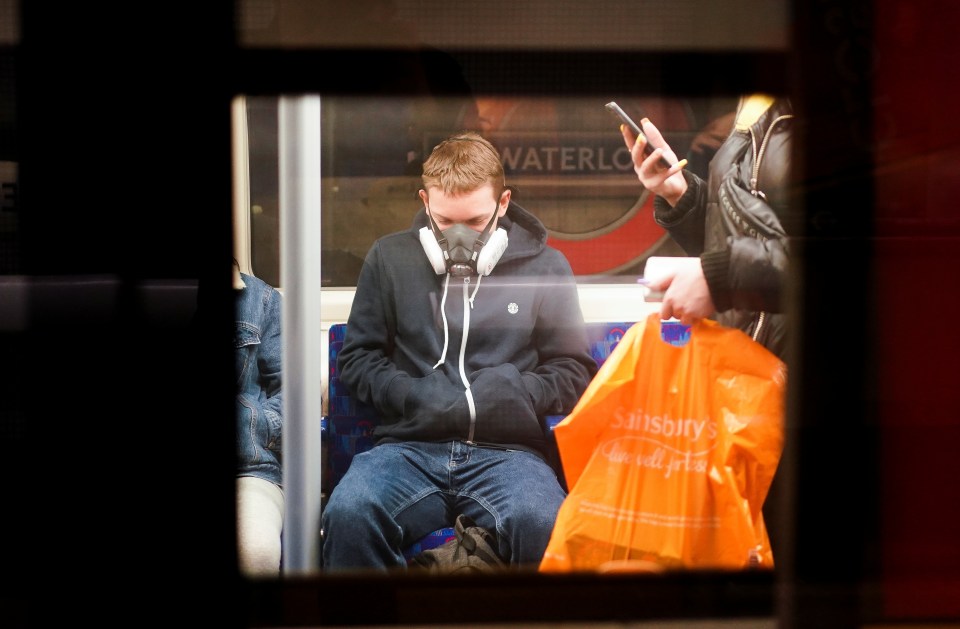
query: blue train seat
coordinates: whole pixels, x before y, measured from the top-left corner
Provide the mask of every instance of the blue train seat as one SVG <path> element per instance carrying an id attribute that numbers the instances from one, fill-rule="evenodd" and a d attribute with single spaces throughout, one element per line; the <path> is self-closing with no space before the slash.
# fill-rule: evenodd
<path id="1" fill-rule="evenodd" d="M 342 347 L 347 325 L 340 323 L 331 326 L 329 332 L 328 416 L 323 418 L 326 458 L 323 476 L 323 493 L 328 496 L 347 470 L 354 455 L 373 448 L 373 430 L 379 421 L 376 409 L 352 397 L 338 378 L 337 367 L 337 357 Z M 600 367 L 633 322 L 598 322 L 586 324 L 592 355 Z M 404 553 L 408 560 L 421 551 L 438 546 L 454 536 L 452 522 L 450 527 L 443 528 L 426 536 L 406 549 Z M 547 426 L 551 430 L 563 419 L 564 414 L 547 417 Z M 560 470 L 558 459 L 555 466 Z"/>

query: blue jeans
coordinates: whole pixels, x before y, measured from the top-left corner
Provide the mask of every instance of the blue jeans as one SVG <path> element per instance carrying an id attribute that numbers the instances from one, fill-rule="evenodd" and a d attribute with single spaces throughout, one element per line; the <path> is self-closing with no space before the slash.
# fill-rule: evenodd
<path id="1" fill-rule="evenodd" d="M 330 571 L 364 568 L 386 570 L 406 567 L 402 550 L 432 531 L 451 525 L 459 513 L 466 514 L 480 526 L 496 532 L 500 556 L 514 567 L 537 568 L 549 541 L 558 510 L 566 495 L 553 469 L 538 456 L 527 452 L 473 446 L 457 441 L 445 443 L 406 442 L 382 444 L 355 456 L 346 473 L 332 493 L 322 515 L 322 561 L 324 569 Z"/>

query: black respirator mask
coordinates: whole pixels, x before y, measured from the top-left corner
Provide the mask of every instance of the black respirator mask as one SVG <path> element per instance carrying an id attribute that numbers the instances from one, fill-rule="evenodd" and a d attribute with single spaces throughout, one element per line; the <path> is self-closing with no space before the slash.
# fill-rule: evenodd
<path id="1" fill-rule="evenodd" d="M 456 277 L 463 277 L 473 275 L 489 275 L 507 247 L 508 240 L 506 231 L 502 228 L 498 228 L 491 234 L 492 227 L 497 216 L 496 210 L 483 231 L 479 233 L 463 224 L 456 224 L 442 231 L 427 211 L 429 226 L 420 229 L 420 240 L 425 253 L 435 272 L 440 275 L 447 273 Z"/>

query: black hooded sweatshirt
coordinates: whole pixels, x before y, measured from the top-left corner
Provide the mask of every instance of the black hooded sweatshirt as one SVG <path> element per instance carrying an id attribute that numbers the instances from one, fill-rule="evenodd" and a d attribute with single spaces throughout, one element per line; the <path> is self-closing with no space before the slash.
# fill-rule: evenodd
<path id="1" fill-rule="evenodd" d="M 383 418 L 373 433 L 376 442 L 418 441 L 439 442 L 457 440 L 529 451 L 549 459 L 544 417 L 570 412 L 598 369 L 590 351 L 572 269 L 562 253 L 546 244 L 547 230 L 536 217 L 512 201 L 498 225 L 508 233 L 508 246 L 489 276 L 456 277 L 435 273 L 419 241 L 419 230 L 428 224 L 424 208 L 417 213 L 411 229 L 379 238 L 370 249 L 360 274 L 343 346 L 336 360 L 341 380 L 357 399 L 376 408 Z"/>

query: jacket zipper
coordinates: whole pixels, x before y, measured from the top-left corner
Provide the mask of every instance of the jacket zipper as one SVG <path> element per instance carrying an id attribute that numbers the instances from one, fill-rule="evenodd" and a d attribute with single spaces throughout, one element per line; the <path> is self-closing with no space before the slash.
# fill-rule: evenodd
<path id="1" fill-rule="evenodd" d="M 758 189 L 758 181 L 760 165 L 773 130 L 776 125 L 783 120 L 793 118 L 793 114 L 785 114 L 774 119 L 767 129 L 762 140 L 758 151 L 755 135 L 752 126 L 750 129 L 751 142 L 754 161 L 750 183 L 750 193 L 754 196 L 766 199 L 766 195 Z"/>
<path id="2" fill-rule="evenodd" d="M 776 125 L 783 120 L 793 118 L 793 114 L 784 114 L 774 119 L 768 127 L 758 149 L 753 128 L 750 128 L 751 144 L 754 160 L 750 182 L 750 193 L 754 196 L 766 200 L 766 196 L 758 187 L 758 182 L 760 166 L 773 130 Z M 760 311 L 757 318 L 755 328 L 751 338 L 755 341 L 757 341 L 766 318 L 766 311 Z"/>
<path id="3" fill-rule="evenodd" d="M 761 311 L 758 316 L 756 326 L 752 335 L 752 340 L 757 341 L 761 330 L 765 321 L 766 316 L 766 311 Z"/>

